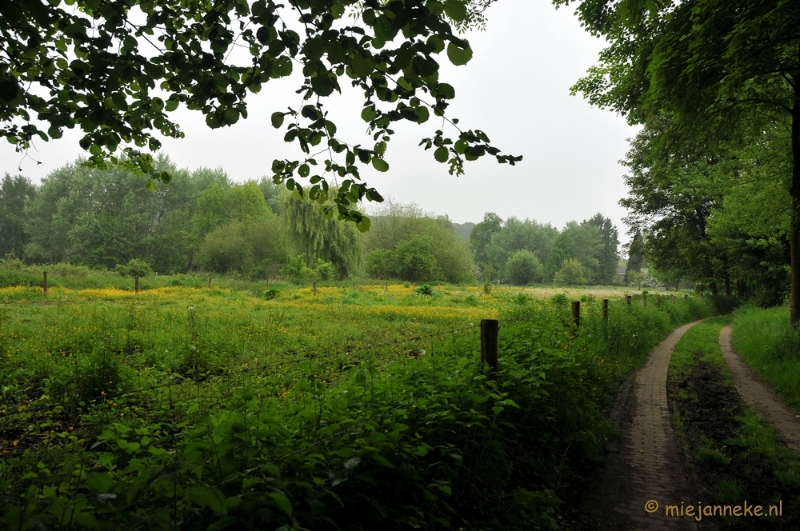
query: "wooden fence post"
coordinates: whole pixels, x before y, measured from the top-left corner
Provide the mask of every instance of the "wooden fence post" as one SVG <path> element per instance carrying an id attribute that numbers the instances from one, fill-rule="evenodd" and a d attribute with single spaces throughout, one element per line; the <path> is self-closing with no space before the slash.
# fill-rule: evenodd
<path id="1" fill-rule="evenodd" d="M 609 316 L 608 312 L 609 304 L 609 299 L 603 299 L 602 302 L 602 310 L 603 322 L 608 323 Z"/>
<path id="2" fill-rule="evenodd" d="M 135 275 L 135 293 L 138 294 L 139 288 L 139 275 Z"/>
<path id="3" fill-rule="evenodd" d="M 684 295 L 685 301 L 688 301 L 688 294 L 686 294 Z"/>
<path id="4" fill-rule="evenodd" d="M 676 296 L 674 295 L 672 295 L 672 301 L 673 305 L 676 304 Z"/>
<path id="5" fill-rule="evenodd" d="M 48 291 L 48 274 L 45 270 L 43 273 L 43 291 L 44 295 L 47 295 Z"/>
<path id="6" fill-rule="evenodd" d="M 313 283 L 313 296 L 316 296 L 317 292 L 317 284 L 315 280 Z"/>
<path id="7" fill-rule="evenodd" d="M 662 298 L 660 294 L 657 297 L 657 306 L 660 307 L 662 302 Z"/>
<path id="8" fill-rule="evenodd" d="M 498 320 L 484 319 L 480 322 L 481 338 L 481 362 L 483 367 L 484 363 L 488 363 L 489 367 L 489 371 L 488 378 L 492 380 L 496 379 L 496 372 L 498 365 L 498 348 L 499 324 Z"/>
<path id="9" fill-rule="evenodd" d="M 209 276 L 208 285 L 208 289 L 211 289 L 212 285 L 212 278 L 213 277 Z"/>
<path id="10" fill-rule="evenodd" d="M 632 297 L 631 295 L 627 295 L 626 297 L 627 305 L 629 306 L 631 305 Z"/>
<path id="11" fill-rule="evenodd" d="M 580 301 L 573 301 L 571 306 L 572 310 L 572 321 L 575 326 L 576 332 L 580 325 Z"/>

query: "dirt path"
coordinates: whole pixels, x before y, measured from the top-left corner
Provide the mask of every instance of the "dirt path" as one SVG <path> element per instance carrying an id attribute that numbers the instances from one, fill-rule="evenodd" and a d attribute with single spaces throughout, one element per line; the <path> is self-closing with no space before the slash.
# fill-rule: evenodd
<path id="1" fill-rule="evenodd" d="M 586 510 L 595 518 L 590 528 L 606 530 L 695 530 L 696 526 L 691 519 L 665 516 L 664 506 L 692 500 L 693 494 L 684 475 L 684 467 L 670 422 L 666 386 L 668 367 L 673 349 L 685 332 L 701 321 L 697 321 L 678 328 L 652 351 L 645 365 L 635 373 L 628 387 L 624 387 L 612 416 L 621 432 L 620 440 L 609 456 L 596 486 L 588 495 Z"/>
<path id="2" fill-rule="evenodd" d="M 776 395 L 768 385 L 762 383 L 762 379 L 747 366 L 738 354 L 734 351 L 731 338 L 731 324 L 722 329 L 719 338 L 719 342 L 724 359 L 731 372 L 734 385 L 744 401 L 760 416 L 769 421 L 784 440 L 787 446 L 800 453 L 800 419 L 796 411 L 785 405 Z"/>

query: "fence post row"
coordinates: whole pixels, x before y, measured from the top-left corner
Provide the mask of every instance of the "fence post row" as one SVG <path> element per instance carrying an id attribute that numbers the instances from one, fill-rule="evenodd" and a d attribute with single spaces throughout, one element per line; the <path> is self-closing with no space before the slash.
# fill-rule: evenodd
<path id="1" fill-rule="evenodd" d="M 498 347 L 499 325 L 498 320 L 487 319 L 483 319 L 480 324 L 481 336 L 481 364 L 483 368 L 484 363 L 488 363 L 489 367 L 489 379 L 495 379 L 498 365 Z"/>

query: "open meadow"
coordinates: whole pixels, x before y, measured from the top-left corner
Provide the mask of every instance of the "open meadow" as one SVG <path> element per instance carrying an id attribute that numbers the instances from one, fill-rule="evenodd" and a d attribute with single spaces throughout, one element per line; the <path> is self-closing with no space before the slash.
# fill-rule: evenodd
<path id="1" fill-rule="evenodd" d="M 149 277 L 136 294 L 130 287 L 84 288 L 53 285 L 45 296 L 40 286 L 0 288 L 0 382 L 0 481 L 5 526 L 27 530 L 42 522 L 54 529 L 82 528 L 165 529 L 198 525 L 211 529 L 295 526 L 317 529 L 376 524 L 388 518 L 408 524 L 423 514 L 441 525 L 552 519 L 559 502 L 556 494 L 580 468 L 594 459 L 609 431 L 601 416 L 617 383 L 674 324 L 711 312 L 698 298 L 651 298 L 646 309 L 639 295 L 627 306 L 622 289 L 575 290 L 476 286 L 348 283 L 309 287 L 215 280 L 211 288 L 178 286 L 169 277 Z M 485 374 L 480 361 L 480 320 L 500 320 L 500 369 Z M 569 300 L 583 300 L 581 329 L 572 323 Z M 497 507 L 480 500 L 487 488 L 505 500 Z M 601 298 L 610 298 L 609 323 L 602 321 Z"/>

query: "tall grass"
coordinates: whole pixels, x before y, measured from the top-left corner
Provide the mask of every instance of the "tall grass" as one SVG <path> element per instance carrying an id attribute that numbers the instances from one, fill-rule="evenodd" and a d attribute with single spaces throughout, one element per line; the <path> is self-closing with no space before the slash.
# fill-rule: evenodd
<path id="1" fill-rule="evenodd" d="M 764 309 L 747 306 L 741 308 L 734 314 L 733 341 L 737 351 L 751 367 L 773 386 L 777 393 L 796 409 L 800 411 L 800 330 L 793 330 L 790 326 L 788 309 L 784 307 Z"/>

